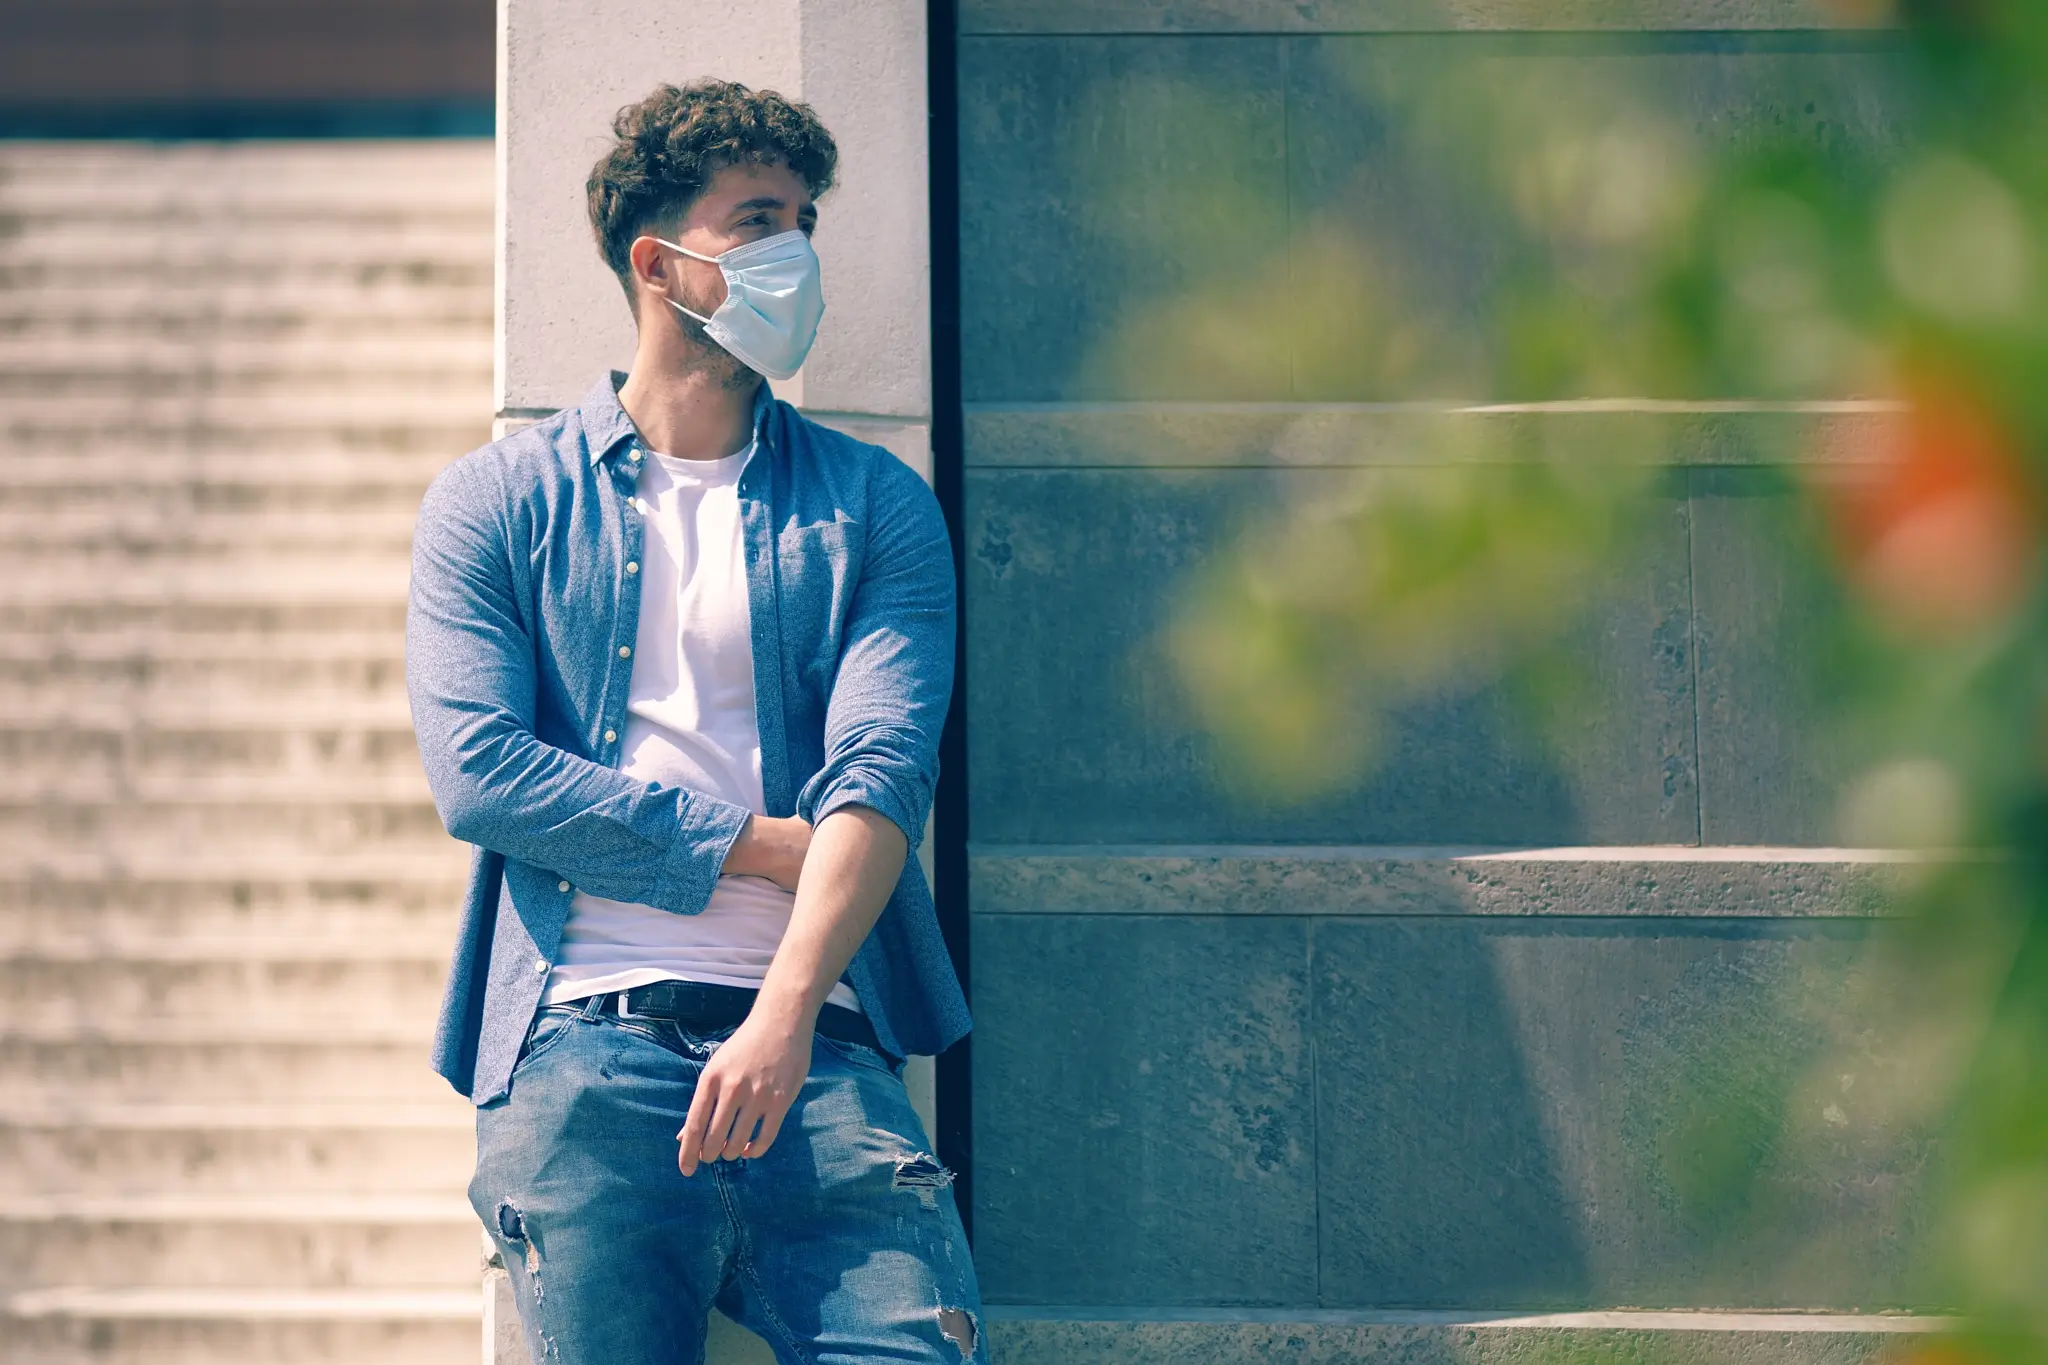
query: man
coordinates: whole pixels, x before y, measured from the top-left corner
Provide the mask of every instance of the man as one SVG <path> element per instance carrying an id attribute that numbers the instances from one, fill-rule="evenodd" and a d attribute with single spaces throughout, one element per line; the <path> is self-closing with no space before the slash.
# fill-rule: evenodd
<path id="1" fill-rule="evenodd" d="M 765 389 L 800 366 L 824 307 L 809 237 L 836 166 L 836 146 L 809 108 L 732 83 L 661 88 L 614 120 L 616 140 L 587 181 L 592 225 L 639 326 L 631 375 L 609 375 L 579 406 L 457 460 L 427 492 L 415 543 L 406 664 L 415 725 L 435 799 L 450 832 L 477 849 L 437 1044 L 437 1069 L 479 1106 L 472 1203 L 502 1250 L 536 1362 L 699 1362 L 712 1306 L 766 1338 L 782 1362 L 984 1361 L 977 1285 L 951 1188 L 901 1084 L 906 1054 L 939 1052 L 970 1026 L 914 851 L 929 811 L 954 649 L 954 580 L 944 521 L 925 484 L 889 453 L 812 424 Z"/>

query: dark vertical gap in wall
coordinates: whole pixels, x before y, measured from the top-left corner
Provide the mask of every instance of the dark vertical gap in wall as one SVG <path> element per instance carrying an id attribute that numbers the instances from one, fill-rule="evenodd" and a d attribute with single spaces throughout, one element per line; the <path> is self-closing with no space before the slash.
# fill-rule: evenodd
<path id="1" fill-rule="evenodd" d="M 934 810 L 935 895 L 941 927 L 962 984 L 972 998 L 969 953 L 967 747 L 967 650 L 964 568 L 964 444 L 961 369 L 957 32 L 957 0 L 929 0 L 927 53 L 932 325 L 932 454 L 935 489 L 950 528 L 957 581 L 961 584 L 954 691 L 940 746 L 940 775 Z M 954 1045 L 937 1059 L 937 1155 L 956 1172 L 955 1193 L 969 1237 L 973 1235 L 972 1038 Z"/>

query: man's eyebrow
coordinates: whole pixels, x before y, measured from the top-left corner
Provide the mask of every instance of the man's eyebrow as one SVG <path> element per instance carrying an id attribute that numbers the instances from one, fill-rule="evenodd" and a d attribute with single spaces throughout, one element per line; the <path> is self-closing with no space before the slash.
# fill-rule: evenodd
<path id="1" fill-rule="evenodd" d="M 785 207 L 785 201 L 777 197 L 765 196 L 744 201 L 736 205 L 732 211 L 736 213 L 748 212 L 760 209 L 780 209 Z"/>

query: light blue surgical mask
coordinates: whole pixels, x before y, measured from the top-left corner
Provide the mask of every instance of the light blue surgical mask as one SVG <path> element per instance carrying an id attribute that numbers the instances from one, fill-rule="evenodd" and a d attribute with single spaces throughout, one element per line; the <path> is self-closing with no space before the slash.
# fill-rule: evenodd
<path id="1" fill-rule="evenodd" d="M 786 380 L 798 372 L 812 344 L 824 310 L 819 262 L 806 233 L 793 229 L 710 257 L 657 237 L 656 242 L 691 258 L 719 265 L 727 286 L 726 298 L 708 319 L 673 299 L 667 300 L 683 314 L 705 325 L 707 336 L 743 363 L 771 379 Z"/>

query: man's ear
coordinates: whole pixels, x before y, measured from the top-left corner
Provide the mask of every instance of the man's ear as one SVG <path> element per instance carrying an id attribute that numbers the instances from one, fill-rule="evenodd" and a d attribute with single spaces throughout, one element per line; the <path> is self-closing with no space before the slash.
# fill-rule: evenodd
<path id="1" fill-rule="evenodd" d="M 670 264 L 654 238 L 646 234 L 636 238 L 629 247 L 628 261 L 633 291 L 636 295 L 647 292 L 666 295 L 670 284 Z"/>

